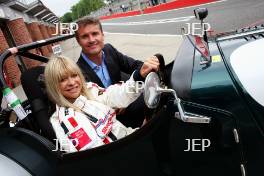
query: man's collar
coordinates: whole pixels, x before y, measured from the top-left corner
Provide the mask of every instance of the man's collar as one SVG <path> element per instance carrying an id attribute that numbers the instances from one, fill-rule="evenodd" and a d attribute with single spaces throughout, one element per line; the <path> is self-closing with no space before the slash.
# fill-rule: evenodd
<path id="1" fill-rule="evenodd" d="M 87 57 L 89 56 L 86 56 L 84 52 L 81 52 L 81 55 L 88 65 L 94 70 L 96 67 L 97 69 L 97 64 L 96 64 Z M 102 63 L 106 62 L 105 61 L 105 55 L 103 49 L 102 51 Z"/>

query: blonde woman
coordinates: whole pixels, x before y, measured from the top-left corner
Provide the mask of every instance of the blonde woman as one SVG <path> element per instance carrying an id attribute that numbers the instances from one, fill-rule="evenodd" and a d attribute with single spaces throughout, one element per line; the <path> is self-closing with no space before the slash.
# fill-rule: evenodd
<path id="1" fill-rule="evenodd" d="M 122 108 L 126 107 L 135 100 L 143 90 L 136 90 L 138 81 L 144 80 L 149 72 L 158 70 L 159 64 L 158 59 L 154 56 L 146 60 L 140 70 L 135 70 L 128 81 L 122 84 L 109 86 L 106 90 L 93 83 L 86 83 L 82 74 L 78 66 L 73 61 L 62 56 L 59 56 L 49 61 L 45 69 L 45 81 L 48 94 L 51 99 L 56 105 L 56 112 L 51 116 L 50 121 L 63 151 L 70 152 L 80 151 L 106 144 L 126 136 L 136 130 L 125 126 L 115 118 L 115 112 L 114 108 Z"/>

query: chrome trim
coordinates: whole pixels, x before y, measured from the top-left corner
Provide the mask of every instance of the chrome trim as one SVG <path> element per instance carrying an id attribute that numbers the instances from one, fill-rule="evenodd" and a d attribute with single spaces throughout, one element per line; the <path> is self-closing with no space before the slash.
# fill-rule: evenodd
<path id="1" fill-rule="evenodd" d="M 177 105 L 178 109 L 179 112 L 175 112 L 175 113 L 174 117 L 179 119 L 183 121 L 183 122 L 192 123 L 210 123 L 211 119 L 212 118 L 200 115 L 187 112 L 185 112 L 183 107 L 181 103 L 181 99 L 179 98 L 178 97 L 175 90 L 171 89 L 165 89 L 158 87 L 157 90 L 157 92 L 161 93 L 164 92 L 171 93 L 173 94 L 175 99 L 174 102 Z"/>
<path id="2" fill-rule="evenodd" d="M 246 176 L 245 168 L 243 164 L 241 164 L 240 167 L 241 171 L 241 175 L 244 176 Z"/>
<path id="3" fill-rule="evenodd" d="M 236 143 L 239 143 L 239 136 L 237 131 L 238 130 L 234 128 L 233 131 L 233 133 L 235 140 Z"/>
<path id="4" fill-rule="evenodd" d="M 257 34 L 264 33 L 264 29 L 259 29 L 261 30 L 257 30 L 246 32 L 245 32 L 239 34 L 235 34 L 230 36 L 222 37 L 216 39 L 217 42 L 226 40 L 239 38 L 244 37 L 251 35 L 255 35 Z"/>
<path id="5" fill-rule="evenodd" d="M 211 119 L 210 117 L 203 116 L 187 112 L 186 111 L 182 117 L 181 117 L 179 112 L 175 112 L 175 117 L 182 120 L 183 121 L 189 123 L 210 123 Z"/>

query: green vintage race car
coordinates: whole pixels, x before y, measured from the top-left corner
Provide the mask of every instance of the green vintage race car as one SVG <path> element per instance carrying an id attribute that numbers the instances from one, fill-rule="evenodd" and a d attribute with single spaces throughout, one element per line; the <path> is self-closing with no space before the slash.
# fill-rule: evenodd
<path id="1" fill-rule="evenodd" d="M 264 25 L 254 27 L 230 32 L 208 38 L 206 34 L 202 37 L 196 36 L 185 36 L 181 46 L 174 61 L 163 68 L 158 74 L 152 73 L 146 78 L 144 95 L 146 104 L 149 108 L 148 113 L 151 117 L 146 125 L 127 137 L 106 145 L 76 153 L 65 153 L 59 149 L 48 135 L 44 135 L 44 131 L 49 130 L 47 126 L 48 118 L 48 101 L 43 91 L 40 76 L 43 72 L 44 67 L 33 68 L 22 74 L 22 84 L 29 100 L 23 103 L 24 109 L 33 111 L 25 118 L 17 122 L 15 127 L 10 127 L 6 121 L 6 113 L 2 112 L 1 116 L 0 141 L 0 170 L 3 175 L 85 175 L 124 175 L 129 176 L 142 175 L 183 175 L 188 176 L 195 175 L 261 176 L 264 174 L 262 167 L 264 162 L 264 62 Z M 19 55 L 47 63 L 47 58 L 26 52 L 29 50 L 73 37 L 72 35 L 56 37 L 42 42 L 36 42 L 18 47 Z M 196 14 L 197 18 L 203 20 L 208 12 L 204 9 L 197 9 Z M 1 73 L 4 61 L 12 54 L 8 50 L 0 56 Z M 0 76 L 2 89 L 6 88 L 7 85 L 2 75 Z M 28 79 L 37 81 L 28 83 Z"/>

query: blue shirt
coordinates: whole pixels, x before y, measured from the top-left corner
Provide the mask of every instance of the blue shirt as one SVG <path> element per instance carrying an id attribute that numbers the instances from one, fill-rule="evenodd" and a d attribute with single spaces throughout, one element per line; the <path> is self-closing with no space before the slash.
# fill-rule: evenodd
<path id="1" fill-rule="evenodd" d="M 106 60 L 104 52 L 102 54 L 102 63 L 101 65 L 97 65 L 93 62 L 82 52 L 81 54 L 82 56 L 86 62 L 92 69 L 97 75 L 100 79 L 104 86 L 106 88 L 112 84 L 112 82 L 110 78 L 108 70 L 105 63 L 105 58 Z"/>

